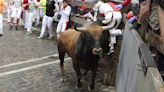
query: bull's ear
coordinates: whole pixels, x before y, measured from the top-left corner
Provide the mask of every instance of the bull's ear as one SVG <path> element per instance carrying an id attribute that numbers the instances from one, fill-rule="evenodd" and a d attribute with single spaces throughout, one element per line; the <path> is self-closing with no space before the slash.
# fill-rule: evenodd
<path id="1" fill-rule="evenodd" d="M 75 23 L 74 28 L 76 31 L 85 31 L 87 29 L 84 27 L 79 27 L 77 23 L 76 25 Z"/>

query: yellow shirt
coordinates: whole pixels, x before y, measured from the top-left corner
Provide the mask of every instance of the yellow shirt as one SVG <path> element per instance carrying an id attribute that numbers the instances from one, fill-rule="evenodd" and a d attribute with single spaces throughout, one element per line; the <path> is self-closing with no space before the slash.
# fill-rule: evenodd
<path id="1" fill-rule="evenodd" d="M 46 13 L 46 1 L 48 0 L 40 0 L 39 5 L 40 3 L 40 8 L 42 9 L 44 14 Z"/>
<path id="2" fill-rule="evenodd" d="M 0 14 L 4 13 L 3 12 L 4 6 L 4 0 L 0 0 Z"/>

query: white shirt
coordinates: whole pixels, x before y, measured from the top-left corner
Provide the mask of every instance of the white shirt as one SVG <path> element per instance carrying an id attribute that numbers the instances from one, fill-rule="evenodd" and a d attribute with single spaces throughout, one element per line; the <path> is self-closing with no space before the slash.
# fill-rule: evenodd
<path id="1" fill-rule="evenodd" d="M 91 13 L 92 12 L 89 12 L 85 14 L 82 16 L 87 17 L 87 21 L 91 21 L 95 18 L 94 17 Z"/>
<path id="2" fill-rule="evenodd" d="M 69 21 L 69 17 L 71 12 L 71 7 L 68 5 L 66 8 L 59 12 L 60 16 L 61 14 L 61 20 L 60 18 L 59 22 L 63 22 L 64 23 Z"/>
<path id="3" fill-rule="evenodd" d="M 139 4 L 139 0 L 132 0 L 131 3 L 138 4 Z"/>
<path id="4" fill-rule="evenodd" d="M 103 3 L 105 4 L 101 4 L 99 8 L 99 12 L 102 14 L 106 15 L 108 12 L 113 11 L 114 11 L 112 7 L 107 3 Z"/>
<path id="5" fill-rule="evenodd" d="M 99 8 L 100 5 L 104 3 L 105 2 L 103 2 L 100 0 L 94 5 L 93 10 L 97 12 Z"/>
<path id="6" fill-rule="evenodd" d="M 95 2 L 97 0 L 85 0 L 82 2 Z M 77 1 L 83 1 L 81 0 L 74 0 Z"/>
<path id="7" fill-rule="evenodd" d="M 13 4 L 13 0 L 8 0 L 7 5 L 9 10 L 9 8 L 12 8 Z"/>
<path id="8" fill-rule="evenodd" d="M 13 6 L 16 8 L 21 8 L 22 6 L 22 2 L 24 1 L 20 0 L 14 0 L 14 2 Z"/>
<path id="9" fill-rule="evenodd" d="M 28 0 L 29 7 L 29 11 L 32 12 L 35 10 L 35 6 L 37 2 L 37 0 Z"/>
<path id="10" fill-rule="evenodd" d="M 64 1 L 62 0 L 54 0 L 56 3 L 60 3 Z"/>

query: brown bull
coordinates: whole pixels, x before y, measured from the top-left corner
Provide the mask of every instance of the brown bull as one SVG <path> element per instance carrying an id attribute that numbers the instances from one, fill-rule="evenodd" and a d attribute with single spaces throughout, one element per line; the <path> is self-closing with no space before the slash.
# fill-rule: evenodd
<path id="1" fill-rule="evenodd" d="M 92 90 L 94 89 L 95 83 L 96 73 L 97 71 L 98 61 L 100 57 L 105 50 L 107 47 L 108 49 L 108 37 L 109 39 L 108 31 L 102 31 L 107 28 L 96 25 L 92 25 L 87 28 L 78 28 L 79 31 L 72 29 L 70 29 L 65 32 L 61 33 L 59 38 L 58 41 L 58 50 L 59 54 L 60 64 L 62 75 L 63 78 L 63 66 L 65 53 L 66 53 L 72 58 L 73 64 L 74 69 L 77 75 L 77 88 L 83 87 L 81 81 L 82 75 L 80 71 L 80 68 L 86 69 L 86 72 L 83 74 L 86 75 L 87 71 L 90 70 L 91 70 L 92 74 L 92 80 L 89 88 Z"/>

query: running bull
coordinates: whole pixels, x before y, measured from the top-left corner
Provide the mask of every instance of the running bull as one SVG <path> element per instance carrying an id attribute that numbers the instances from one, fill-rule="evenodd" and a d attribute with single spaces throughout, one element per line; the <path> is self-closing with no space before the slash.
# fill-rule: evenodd
<path id="1" fill-rule="evenodd" d="M 60 34 L 60 36 L 58 40 L 58 50 L 60 62 L 60 66 L 62 75 L 62 80 L 64 77 L 64 65 L 63 67 L 65 53 L 67 53 L 72 59 L 74 69 L 77 75 L 77 88 L 81 88 L 82 86 L 81 80 L 83 76 L 87 74 L 87 70 L 88 71 L 91 70 L 92 74 L 92 79 L 91 83 L 89 87 L 90 90 L 93 90 L 95 86 L 96 72 L 97 72 L 98 62 L 100 58 L 100 54 L 101 55 L 106 51 L 108 51 L 106 47 L 108 47 L 108 41 L 109 35 L 108 31 L 103 31 L 108 29 L 108 26 L 102 26 L 104 27 L 97 25 L 93 24 L 88 27 L 81 27 L 76 29 L 69 29 L 66 31 Z M 86 70 L 85 74 L 81 74 L 80 69 L 82 68 Z"/>

